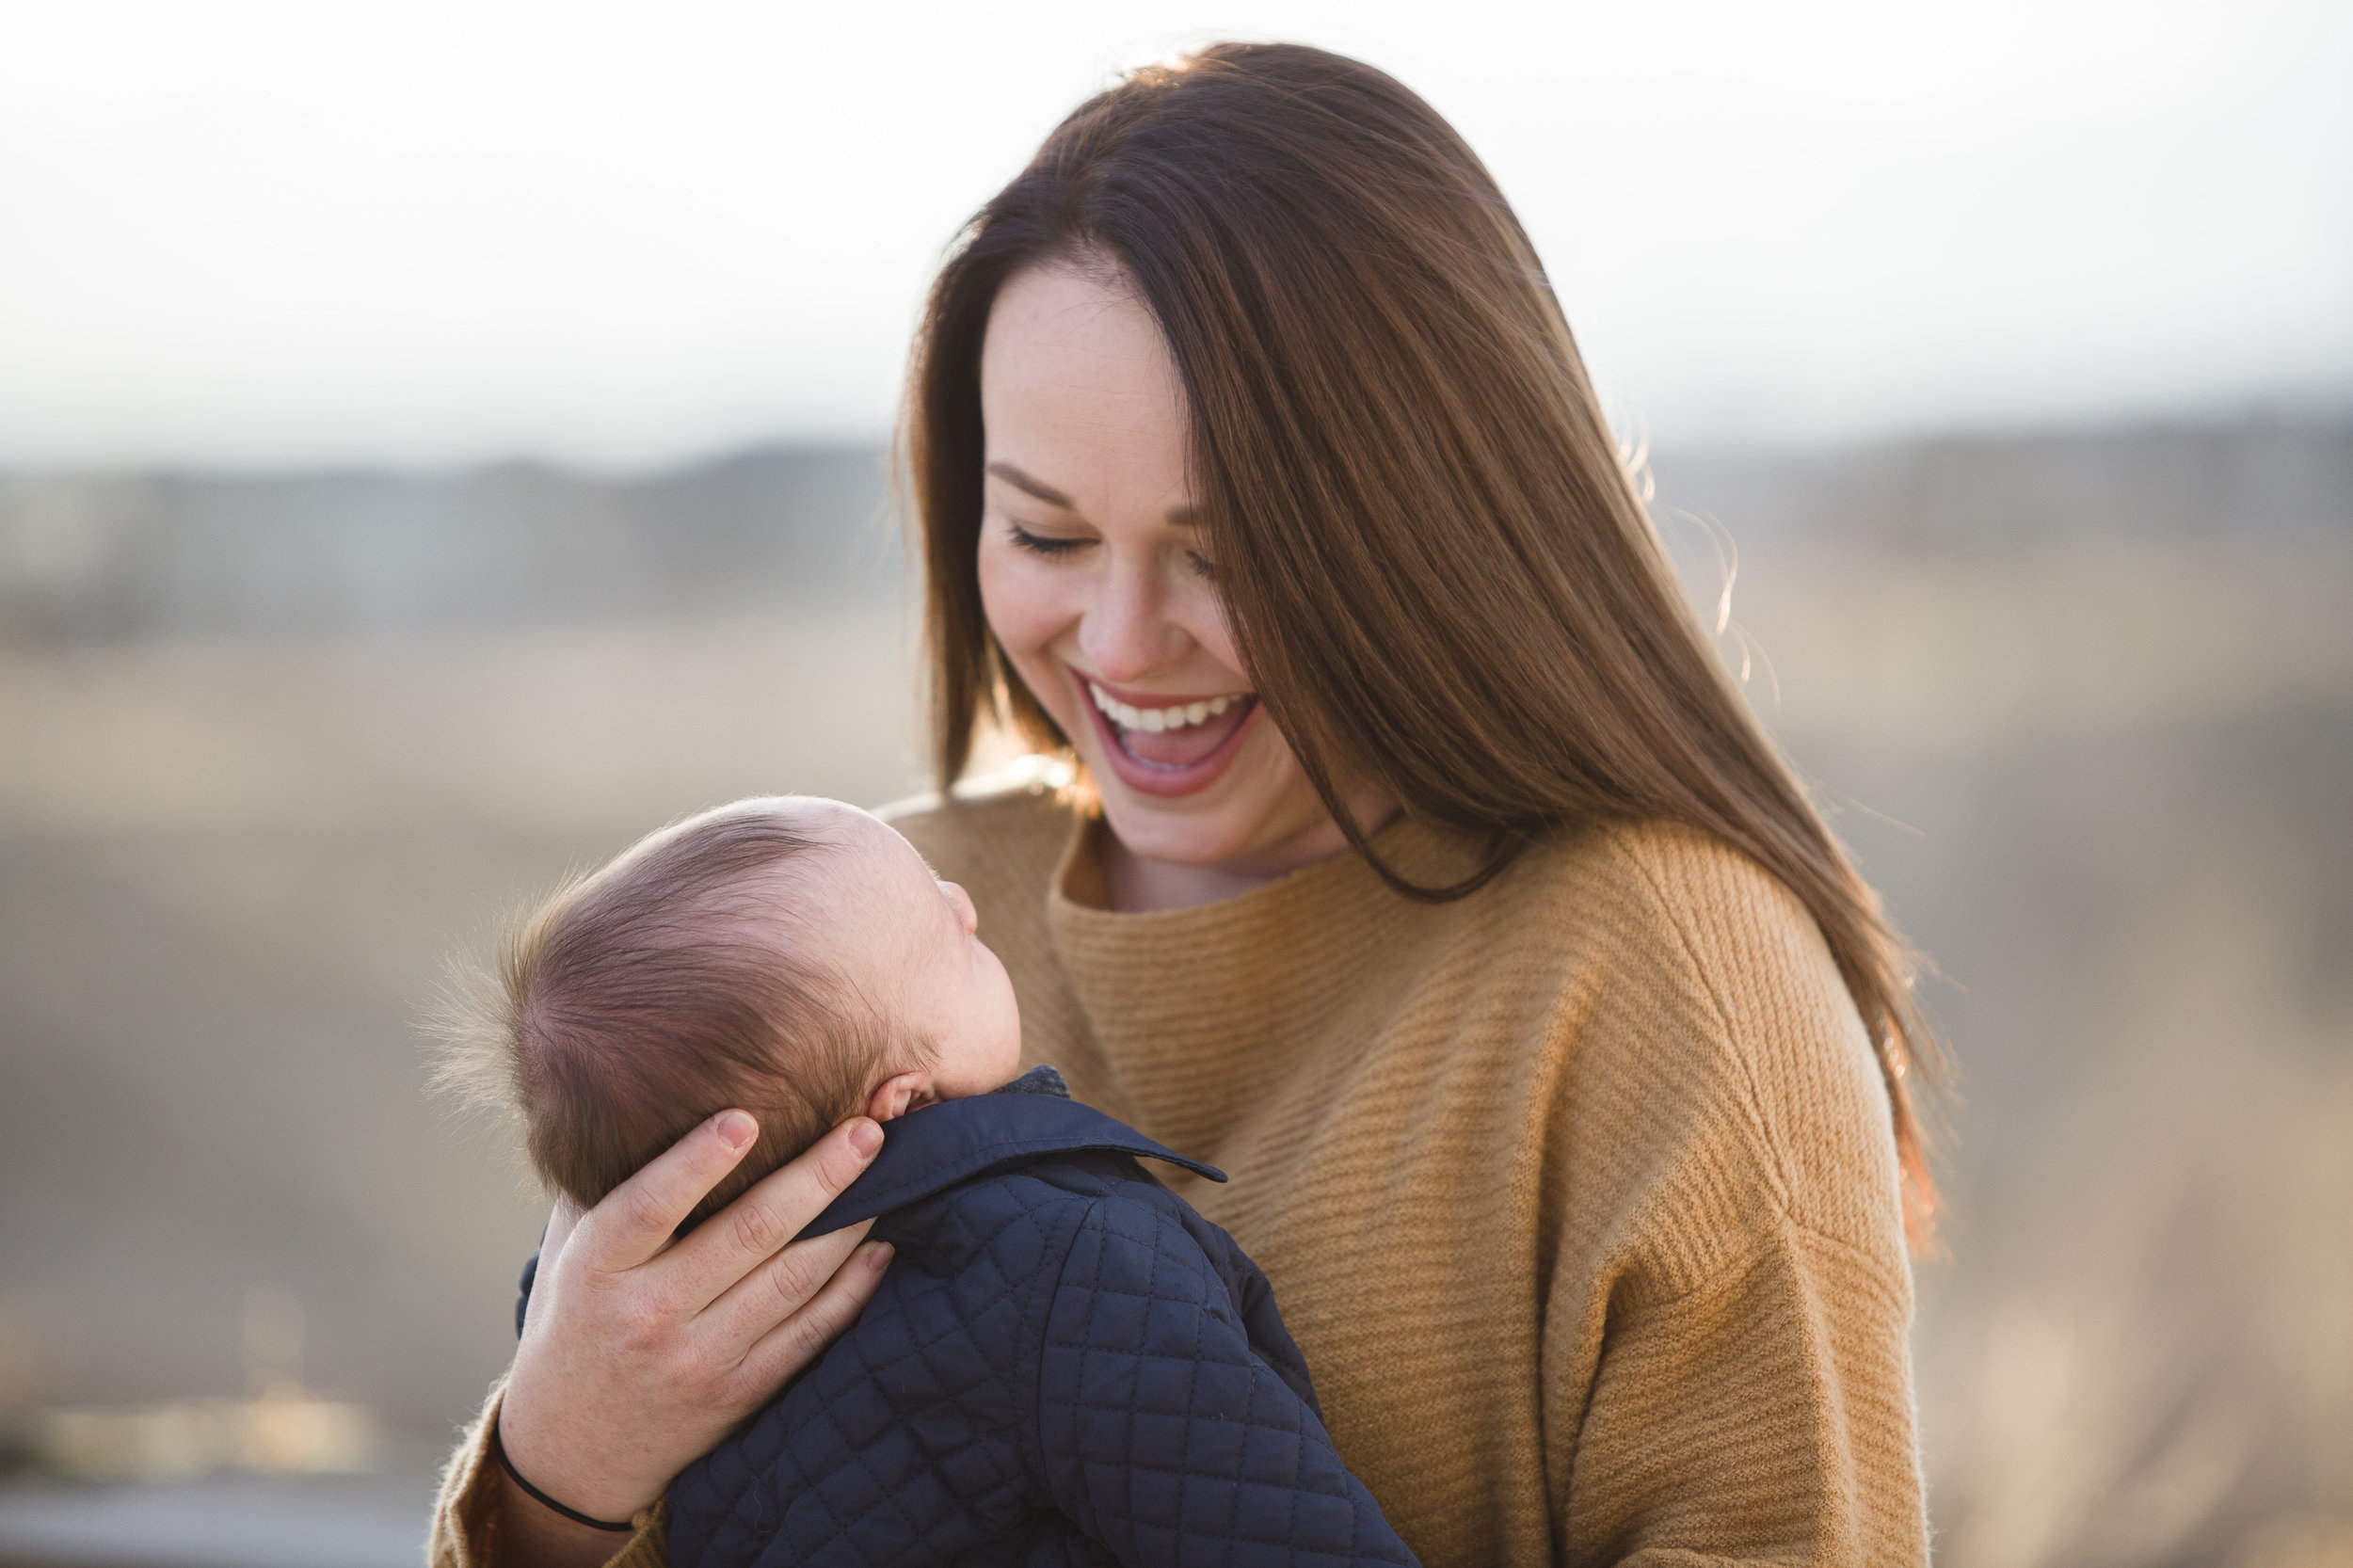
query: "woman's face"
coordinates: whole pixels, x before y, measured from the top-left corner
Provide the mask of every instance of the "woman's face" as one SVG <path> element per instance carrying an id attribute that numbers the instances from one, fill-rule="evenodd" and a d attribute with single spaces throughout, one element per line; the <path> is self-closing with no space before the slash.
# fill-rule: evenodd
<path id="1" fill-rule="evenodd" d="M 980 371 L 987 468 L 977 571 L 987 620 L 1022 680 L 1078 748 L 1098 788 L 1111 829 L 1128 851 L 1149 859 L 1268 875 L 1337 851 L 1343 841 L 1284 738 L 1264 714 L 1241 669 L 1200 532 L 1191 520 L 1187 408 L 1173 363 L 1152 315 L 1118 283 L 1065 266 L 1016 273 L 1000 290 L 990 318 Z"/>

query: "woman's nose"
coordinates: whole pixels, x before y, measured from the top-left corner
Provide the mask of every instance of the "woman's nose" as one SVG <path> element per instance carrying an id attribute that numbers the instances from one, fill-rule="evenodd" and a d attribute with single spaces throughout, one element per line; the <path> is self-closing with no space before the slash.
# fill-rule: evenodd
<path id="1" fill-rule="evenodd" d="M 1162 586 L 1150 570 L 1116 566 L 1101 579 L 1101 591 L 1082 614 L 1078 638 L 1091 668 L 1106 680 L 1120 683 L 1137 680 L 1185 656 L 1189 644 L 1185 632 L 1169 618 Z"/>

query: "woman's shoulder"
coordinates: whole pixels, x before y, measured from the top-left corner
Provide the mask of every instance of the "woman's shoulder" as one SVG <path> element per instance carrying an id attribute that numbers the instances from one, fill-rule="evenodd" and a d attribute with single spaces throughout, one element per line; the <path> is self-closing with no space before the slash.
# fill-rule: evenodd
<path id="1" fill-rule="evenodd" d="M 1724 1006 L 1735 1008 L 1742 981 L 1761 974 L 1826 976 L 1844 994 L 1832 955 L 1812 915 L 1785 884 L 1761 864 L 1710 832 L 1671 821 L 1637 820 L 1568 824 L 1534 840 L 1474 903 L 1487 905 L 1487 924 L 1518 932 L 1512 943 L 1564 953 L 1604 946 L 1614 958 L 1645 972 L 1657 968 L 1693 974 L 1725 995 Z"/>
<path id="2" fill-rule="evenodd" d="M 1706 831 L 1663 821 L 1600 824 L 1539 841 L 1512 874 L 1556 932 L 1578 932 L 1585 989 L 1563 1013 L 1580 1037 L 1577 1070 L 1588 1104 L 1642 1104 L 1641 1136 L 1678 1144 L 1711 1164 L 1725 1159 L 1752 1165 L 1785 1215 L 1811 1230 L 1901 1258 L 1891 1115 L 1875 1051 L 1818 924 L 1790 888 L 1761 864 Z"/>
<path id="3" fill-rule="evenodd" d="M 1759 984 L 1787 985 L 1801 979 L 1842 999 L 1848 994 L 1818 924 L 1792 890 L 1762 864 L 1705 830 L 1664 821 L 1595 822 L 1539 838 L 1497 881 L 1497 890 L 1513 918 L 1551 935 L 1572 926 L 1642 968 L 1677 971 L 1704 983 L 1728 1023 L 1746 1011 L 1747 993 Z"/>
<path id="4" fill-rule="evenodd" d="M 1625 901 L 1649 920 L 1677 926 L 1731 910 L 1762 924 L 1812 928 L 1811 918 L 1784 884 L 1766 868 L 1716 835 L 1685 824 L 1653 819 L 1593 821 L 1564 825 L 1535 839 L 1498 881 L 1521 899 L 1585 904 L 1597 897 Z"/>
<path id="5" fill-rule="evenodd" d="M 965 885 L 979 899 L 982 890 L 1016 883 L 1043 888 L 1080 818 L 1069 794 L 1067 771 L 1043 759 L 1026 759 L 1006 770 L 958 783 L 952 792 L 932 792 L 879 808 L 876 814 L 909 840 L 941 876 Z"/>

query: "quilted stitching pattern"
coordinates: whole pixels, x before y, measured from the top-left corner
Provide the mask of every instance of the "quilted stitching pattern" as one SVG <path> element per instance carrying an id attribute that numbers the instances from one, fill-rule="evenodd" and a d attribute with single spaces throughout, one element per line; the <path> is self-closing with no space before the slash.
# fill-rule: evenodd
<path id="1" fill-rule="evenodd" d="M 1156 1206 L 1103 1202 L 1091 1207 L 1076 1236 L 1048 1317 L 1040 1393 L 1040 1436 L 1049 1494 L 1077 1527 L 1128 1563 L 1322 1564 L 1412 1562 L 1361 1485 L 1345 1471 L 1309 1401 L 1254 1346 L 1229 1295 L 1187 1228 Z M 1305 1370 L 1286 1333 L 1282 1339 L 1303 1385 Z"/>
<path id="2" fill-rule="evenodd" d="M 1316 1412 L 1303 1357 L 1281 1324 L 1263 1277 L 1227 1238 L 1121 1155 L 1061 1155 L 976 1178 L 887 1217 L 875 1229 L 899 1254 L 859 1322 L 751 1425 L 682 1473 L 670 1489 L 669 1559 L 677 1568 L 783 1568 L 812 1564 L 1211 1565 L 1413 1563 L 1372 1499 L 1340 1464 Z"/>

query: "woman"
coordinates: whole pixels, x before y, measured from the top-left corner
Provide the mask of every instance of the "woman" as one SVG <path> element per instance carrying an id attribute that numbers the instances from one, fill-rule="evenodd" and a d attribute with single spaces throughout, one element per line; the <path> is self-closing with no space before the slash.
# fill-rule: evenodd
<path id="1" fill-rule="evenodd" d="M 1532 250 L 1481 164 L 1426 104 L 1376 71 L 1298 46 L 1224 46 L 1138 74 L 1078 110 L 978 220 L 935 288 L 914 367 L 907 444 L 926 543 L 938 773 L 955 780 L 988 718 L 1076 764 L 1077 786 L 971 790 L 899 821 L 944 876 L 965 884 L 1020 992 L 1029 1058 L 1061 1065 L 1077 1094 L 1234 1177 L 1185 1192 L 1265 1267 L 1311 1364 L 1335 1441 L 1428 1563 L 1926 1560 L 1909 1368 L 1906 1219 L 1924 1224 L 1931 1197 L 1906 1075 L 1924 1044 L 1900 942 L 1711 656 L 1664 564 Z M 658 1241 L 733 1160 L 707 1128 L 548 1245 L 552 1263 L 504 1398 L 455 1464 L 437 1532 L 438 1562 L 601 1561 L 621 1540 L 555 1515 L 485 1460 L 490 1430 L 541 1493 L 610 1521 L 652 1503 L 670 1475 L 813 1355 L 869 1293 L 880 1261 L 852 1235 L 776 1248 L 858 1169 L 872 1128 L 853 1123 L 667 1254 Z M 646 1510 L 621 1560 L 660 1562 L 658 1509 Z"/>

